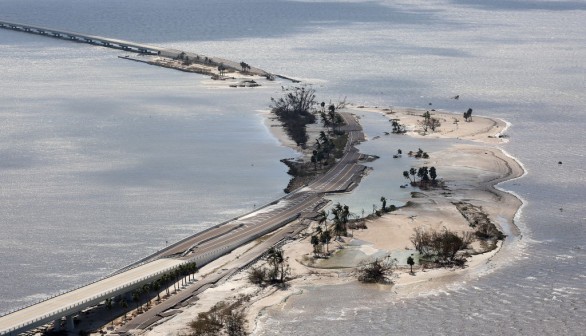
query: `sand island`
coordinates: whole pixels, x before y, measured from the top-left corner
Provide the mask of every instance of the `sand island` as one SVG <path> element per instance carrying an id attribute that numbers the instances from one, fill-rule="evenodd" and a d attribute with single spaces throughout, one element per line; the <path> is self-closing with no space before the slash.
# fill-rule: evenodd
<path id="1" fill-rule="evenodd" d="M 251 333 L 263 329 L 259 317 L 269 309 L 281 309 L 291 295 L 311 295 L 305 288 L 310 285 L 314 291 L 321 286 L 348 284 L 392 292 L 399 298 L 421 295 L 443 288 L 455 282 L 479 276 L 489 268 L 496 267 L 490 262 L 508 241 L 520 239 L 520 232 L 513 221 L 522 203 L 517 197 L 496 187 L 499 182 L 517 178 L 525 174 L 522 166 L 498 146 L 508 140 L 505 132 L 509 125 L 505 121 L 488 117 L 459 115 L 454 113 L 405 108 L 378 108 L 343 104 L 338 111 L 355 114 L 374 113 L 383 114 L 399 133 L 390 136 L 408 136 L 414 138 L 461 139 L 464 144 L 455 144 L 442 151 L 426 153 L 418 161 L 418 166 L 409 168 L 433 167 L 439 174 L 441 183 L 427 186 L 416 184 L 423 178 L 416 175 L 405 176 L 405 187 L 411 189 L 411 196 L 403 207 L 382 209 L 374 215 L 352 221 L 352 229 L 337 237 L 333 230 L 329 241 L 314 241 L 323 230 L 334 229 L 330 212 L 327 220 L 316 216 L 294 239 L 280 243 L 278 247 L 282 258 L 284 284 L 251 283 L 253 270 L 271 271 L 271 256 L 266 256 L 247 269 L 235 274 L 228 280 L 200 294 L 196 303 L 189 306 L 148 328 L 147 335 L 193 334 L 193 327 L 200 328 L 226 311 L 231 311 L 243 327 L 242 332 Z M 450 232 L 467 237 L 466 248 L 457 252 L 457 257 L 463 264 L 440 265 L 425 260 L 413 245 L 415 231 L 422 233 L 434 233 Z M 365 284 L 357 280 L 357 269 L 374 260 L 386 260 L 392 260 L 388 281 L 383 284 Z M 315 149 L 310 146 L 298 146 L 279 125 L 279 121 L 269 117 L 268 123 L 284 145 L 294 148 L 303 153 L 304 161 L 315 165 Z M 201 268 L 200 275 L 214 272 L 249 249 L 247 245 Z M 477 232 L 482 225 L 490 225 L 498 230 L 499 239 L 487 239 Z M 431 117 L 442 125 L 425 131 L 421 121 Z M 323 129 L 310 127 L 307 144 L 317 139 Z M 417 147 L 398 154 L 390 147 L 388 155 L 417 155 Z"/>
<path id="2" fill-rule="evenodd" d="M 112 299 L 87 312 L 87 319 L 76 328 L 80 330 L 97 330 L 100 334 L 197 335 L 229 334 L 238 335 L 254 334 L 263 328 L 261 317 L 272 309 L 283 309 L 292 295 L 312 295 L 319 287 L 344 284 L 394 294 L 398 299 L 422 295 L 480 275 L 498 266 L 491 261 L 510 242 L 522 238 L 514 220 L 523 203 L 517 197 L 496 187 L 498 183 L 520 177 L 525 173 L 522 165 L 498 146 L 509 140 L 506 131 L 509 126 L 504 120 L 473 115 L 472 109 L 462 113 L 410 108 L 357 106 L 344 101 L 336 103 L 318 103 L 313 88 L 300 85 L 283 89 L 283 98 L 273 99 L 265 116 L 267 126 L 282 144 L 298 151 L 301 157 L 281 160 L 289 167 L 292 178 L 284 192 L 301 190 L 322 177 L 359 142 L 377 140 L 349 135 L 355 134 L 361 117 L 368 113 L 383 116 L 388 129 L 384 136 L 409 137 L 412 148 L 391 148 L 380 154 L 400 160 L 404 157 L 417 158 L 406 163 L 399 187 L 409 191 L 401 206 L 390 204 L 381 196 L 380 206 L 367 215 L 361 216 L 344 204 L 320 203 L 315 212 L 238 248 L 198 269 L 198 273 L 154 289 L 150 286 L 145 295 L 131 293 L 137 309 L 127 299 L 125 306 L 115 307 Z M 250 72 L 244 62 L 239 70 L 208 66 L 215 87 L 256 87 L 257 82 L 274 80 Z M 261 258 L 234 273 L 198 290 L 183 301 L 174 296 L 205 277 L 212 278 L 243 263 L 238 258 L 273 243 L 277 242 Z M 439 151 L 423 151 L 417 139 L 453 140 L 450 145 Z M 358 163 L 377 160 L 378 156 L 360 152 Z M 342 190 L 349 193 L 361 181 L 359 176 Z M 193 65 L 175 60 L 169 67 L 175 68 Z M 297 104 L 303 105 L 293 113 L 284 107 Z M 359 165 L 363 175 L 369 175 L 367 167 Z M 286 100 L 295 97 L 293 104 Z"/>

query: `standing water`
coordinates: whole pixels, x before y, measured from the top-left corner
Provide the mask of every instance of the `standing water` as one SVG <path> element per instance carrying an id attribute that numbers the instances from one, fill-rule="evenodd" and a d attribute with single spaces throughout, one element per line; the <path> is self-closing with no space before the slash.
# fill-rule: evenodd
<path id="1" fill-rule="evenodd" d="M 586 82 L 586 3 L 582 1 L 473 1 L 469 0 L 361 1 L 145 1 L 1 0 L 2 19 L 145 42 L 234 59 L 311 82 L 322 99 L 344 99 L 369 106 L 429 106 L 461 113 L 471 106 L 476 114 L 503 118 L 511 122 L 510 142 L 502 147 L 525 165 L 528 175 L 500 186 L 518 194 L 525 204 L 516 221 L 523 238 L 500 253 L 482 277 L 458 282 L 441 292 L 399 300 L 391 294 L 353 286 L 307 289 L 312 294 L 290 298 L 284 311 L 267 311 L 260 334 L 362 334 L 377 335 L 400 334 L 581 334 L 586 328 L 585 210 L 586 181 L 584 177 Z M 116 60 L 116 52 L 0 30 L 0 62 L 3 72 L 0 90 L 1 144 L 0 267 L 6 275 L 0 279 L 0 308 L 7 310 L 107 273 L 176 239 L 279 195 L 288 178 L 277 159 L 295 155 L 272 139 L 257 112 L 278 89 L 268 86 L 251 93 L 210 88 L 198 77 Z"/>

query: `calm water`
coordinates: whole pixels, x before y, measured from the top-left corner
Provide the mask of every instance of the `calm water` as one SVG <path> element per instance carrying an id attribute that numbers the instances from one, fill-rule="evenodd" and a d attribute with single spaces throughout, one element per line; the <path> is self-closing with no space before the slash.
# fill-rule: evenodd
<path id="1" fill-rule="evenodd" d="M 312 294 L 291 298 L 284 311 L 268 311 L 261 334 L 339 334 L 343 335 L 436 334 L 582 334 L 586 327 L 585 203 L 586 197 L 585 159 L 586 1 L 474 1 L 470 0 L 394 1 L 144 1 L 0 0 L 2 18 L 170 46 L 235 59 L 312 82 L 323 98 L 379 106 L 428 106 L 461 112 L 472 106 L 476 114 L 505 118 L 512 123 L 510 143 L 503 148 L 523 162 L 529 175 L 501 185 L 522 197 L 526 204 L 517 219 L 524 238 L 508 245 L 479 279 L 462 279 L 443 291 L 415 298 L 396 298 L 392 294 L 352 285 L 335 288 L 306 289 Z M 0 62 L 4 79 L 0 82 L 1 152 L 1 267 L 4 276 L 0 280 L 0 310 L 5 310 L 108 272 L 174 239 L 279 195 L 287 177 L 277 159 L 295 154 L 279 146 L 266 130 L 257 112 L 278 89 L 265 87 L 253 96 L 245 92 L 208 89 L 200 78 L 116 60 L 116 52 L 0 30 Z M 458 101 L 448 99 L 457 94 L 461 97 Z M 252 175 L 237 176 L 238 170 Z"/>
<path id="2" fill-rule="evenodd" d="M 415 190 L 410 187 L 403 189 L 399 187 L 409 182 L 402 175 L 404 171 L 419 164 L 418 159 L 408 157 L 407 152 L 416 151 L 420 148 L 430 153 L 444 149 L 455 142 L 448 139 L 417 139 L 404 135 L 384 134 L 392 132 L 392 127 L 387 117 L 379 113 L 365 112 L 357 112 L 358 116 L 365 135 L 368 141 L 361 143 L 358 147 L 362 153 L 373 154 L 379 156 L 374 162 L 362 163 L 370 168 L 366 176 L 352 192 L 339 195 L 330 195 L 326 198 L 331 199 L 330 207 L 337 203 L 348 205 L 352 214 L 363 217 L 373 212 L 375 207 L 379 210 L 382 205 L 380 201 L 381 197 L 386 197 L 388 205 L 393 204 L 401 207 L 410 197 L 411 192 Z M 397 152 L 400 148 L 404 154 L 399 158 L 392 158 Z"/>

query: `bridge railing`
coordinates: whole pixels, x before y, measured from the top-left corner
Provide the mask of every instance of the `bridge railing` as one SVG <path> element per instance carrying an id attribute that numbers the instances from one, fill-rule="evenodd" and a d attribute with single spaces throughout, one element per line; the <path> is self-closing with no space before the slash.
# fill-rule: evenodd
<path id="1" fill-rule="evenodd" d="M 239 247 L 298 218 L 300 214 L 296 214 L 267 227 L 251 237 L 245 237 L 227 245 L 205 253 L 194 256 L 177 265 L 171 266 L 149 275 L 92 296 L 86 299 L 81 300 L 62 308 L 32 319 L 6 330 L 0 331 L 0 335 L 5 335 L 18 330 L 29 327 L 34 324 L 39 325 L 44 324 L 68 314 L 75 312 L 80 308 L 96 304 L 110 296 L 114 296 L 125 293 L 132 289 L 161 275 L 169 272 L 187 263 L 194 262 L 200 267 L 221 256 L 226 254 Z M 38 304 L 56 297 L 94 284 L 109 277 L 105 277 L 71 290 L 60 293 L 47 298 L 37 303 Z M 2 315 L 5 316 L 30 307 L 31 305 L 26 307 L 14 310 Z"/>
<path id="2" fill-rule="evenodd" d="M 239 247 L 264 235 L 284 225 L 293 221 L 299 217 L 299 214 L 296 214 L 265 228 L 254 235 L 249 237 L 245 237 L 234 242 L 230 244 L 219 248 L 209 252 L 203 254 L 197 255 L 189 259 L 188 258 L 188 262 L 194 262 L 200 267 L 221 256 L 226 254 Z"/>
<path id="3" fill-rule="evenodd" d="M 49 322 L 55 319 L 76 311 L 83 306 L 88 306 L 88 303 L 96 304 L 110 296 L 114 296 L 128 292 L 131 289 L 154 278 L 171 271 L 191 261 L 186 261 L 180 264 L 168 267 L 152 274 L 140 278 L 106 291 L 97 294 L 85 299 L 77 301 L 64 307 L 38 317 L 28 320 L 25 322 L 6 330 L 0 331 L 0 335 L 4 335 L 26 327 L 41 321 L 38 325 Z M 99 281 L 99 280 L 78 288 L 85 287 Z M 50 298 L 58 296 L 57 294 Z M 17 310 L 12 312 L 13 313 L 19 310 Z M 51 299 L 49 298 L 43 301 Z"/>
<path id="4" fill-rule="evenodd" d="M 276 200 L 271 201 L 250 211 L 227 220 L 219 224 L 215 225 L 170 245 L 146 257 L 131 263 L 114 272 L 96 279 L 90 282 L 79 285 L 69 289 L 60 291 L 45 298 L 37 301 L 33 303 L 12 309 L 6 312 L 0 313 L 0 318 L 2 317 L 30 307 L 43 302 L 68 293 L 104 280 L 126 271 L 139 267 L 158 258 L 152 259 L 155 255 L 168 248 L 170 248 L 209 231 L 220 227 L 221 226 L 237 220 L 242 217 L 247 216 L 253 213 L 269 206 L 277 203 L 281 200 L 290 195 L 284 195 Z"/>

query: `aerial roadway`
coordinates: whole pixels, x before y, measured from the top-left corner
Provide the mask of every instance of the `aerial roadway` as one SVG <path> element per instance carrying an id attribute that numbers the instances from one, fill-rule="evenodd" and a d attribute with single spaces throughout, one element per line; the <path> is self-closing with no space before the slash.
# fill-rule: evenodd
<path id="1" fill-rule="evenodd" d="M 80 43 L 86 43 L 91 45 L 115 49 L 147 55 L 158 56 L 173 59 L 186 56 L 193 60 L 198 59 L 204 60 L 205 59 L 212 61 L 216 65 L 222 64 L 226 67 L 238 71 L 241 67 L 240 63 L 234 61 L 216 57 L 208 57 L 204 55 L 170 48 L 156 46 L 148 44 L 135 42 L 113 38 L 87 34 L 52 28 L 0 20 L 0 28 L 26 33 Z M 249 67 L 247 71 L 249 73 L 264 76 L 270 75 L 269 73 L 261 69 L 254 67 Z"/>
<path id="2" fill-rule="evenodd" d="M 346 123 L 345 129 L 348 133 L 348 141 L 344 155 L 329 171 L 308 185 L 295 191 L 272 203 L 255 211 L 191 236 L 105 278 L 0 317 L 0 335 L 15 335 L 65 317 L 69 328 L 73 329 L 73 316 L 83 309 L 96 305 L 106 299 L 127 293 L 158 278 L 163 274 L 172 270 L 185 263 L 194 262 L 200 267 L 263 235 L 277 230 L 299 219 L 312 216 L 326 204 L 323 197 L 328 193 L 346 191 L 359 180 L 365 167 L 358 164 L 361 154 L 353 145 L 358 141 L 363 140 L 362 130 L 354 116 L 348 113 L 341 113 Z M 240 259 L 238 268 L 255 260 L 268 246 L 258 249 L 252 249 L 249 255 Z M 206 283 L 203 278 L 196 288 L 202 288 Z M 207 279 L 207 283 L 212 283 L 218 279 Z"/>

